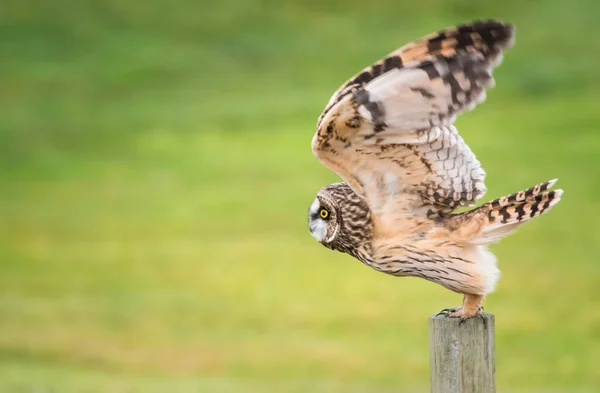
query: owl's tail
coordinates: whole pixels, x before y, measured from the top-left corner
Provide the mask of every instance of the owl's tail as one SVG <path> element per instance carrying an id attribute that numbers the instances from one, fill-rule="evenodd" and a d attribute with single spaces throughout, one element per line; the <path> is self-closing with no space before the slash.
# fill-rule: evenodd
<path id="1" fill-rule="evenodd" d="M 510 234 L 522 224 L 537 216 L 544 214 L 560 201 L 563 191 L 560 189 L 547 191 L 558 181 L 554 179 L 519 192 L 496 199 L 472 210 L 452 216 L 447 224 L 459 238 L 471 244 L 490 244 Z"/>

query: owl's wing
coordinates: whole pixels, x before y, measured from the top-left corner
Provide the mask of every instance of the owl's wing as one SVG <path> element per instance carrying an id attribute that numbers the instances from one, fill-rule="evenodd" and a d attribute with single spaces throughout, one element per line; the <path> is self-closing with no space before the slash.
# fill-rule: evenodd
<path id="1" fill-rule="evenodd" d="M 452 124 L 459 112 L 470 109 L 485 99 L 485 89 L 493 85 L 492 70 L 500 62 L 503 50 L 513 44 L 514 26 L 496 21 L 481 21 L 448 29 L 425 37 L 401 48 L 359 73 L 336 91 L 318 121 L 317 130 L 312 143 L 313 152 L 324 165 L 340 175 L 357 193 L 365 198 L 371 209 L 380 214 L 401 210 L 410 211 L 424 207 L 423 211 L 449 211 L 459 206 L 472 204 L 485 193 L 485 173 L 478 161 Z"/>

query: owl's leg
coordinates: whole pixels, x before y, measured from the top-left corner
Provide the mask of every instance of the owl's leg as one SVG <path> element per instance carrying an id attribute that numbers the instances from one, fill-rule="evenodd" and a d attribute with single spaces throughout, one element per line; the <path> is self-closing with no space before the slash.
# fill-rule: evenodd
<path id="1" fill-rule="evenodd" d="M 449 309 L 445 309 L 441 311 L 438 315 L 442 314 L 448 317 L 453 318 L 458 318 L 465 319 L 480 315 L 483 308 L 481 305 L 481 301 L 483 300 L 483 296 L 479 295 L 465 294 L 463 300 L 462 307 L 456 307 Z"/>

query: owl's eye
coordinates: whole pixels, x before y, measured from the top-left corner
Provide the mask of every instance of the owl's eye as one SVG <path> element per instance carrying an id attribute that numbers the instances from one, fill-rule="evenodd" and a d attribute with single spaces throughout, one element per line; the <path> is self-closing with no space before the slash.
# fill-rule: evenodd
<path id="1" fill-rule="evenodd" d="M 321 209 L 319 213 L 320 217 L 323 219 L 327 219 L 329 216 L 329 211 L 325 209 Z"/>

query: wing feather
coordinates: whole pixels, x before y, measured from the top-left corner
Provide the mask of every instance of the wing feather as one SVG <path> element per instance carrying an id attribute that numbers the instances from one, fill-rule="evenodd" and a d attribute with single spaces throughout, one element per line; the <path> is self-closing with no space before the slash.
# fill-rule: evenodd
<path id="1" fill-rule="evenodd" d="M 335 92 L 319 119 L 312 146 L 314 154 L 326 166 L 340 175 L 357 193 L 365 198 L 371 209 L 382 214 L 390 211 L 389 207 L 414 210 L 425 206 L 424 211 L 448 211 L 462 205 L 470 205 L 485 193 L 485 174 L 479 162 L 452 124 L 459 113 L 471 109 L 485 98 L 485 89 L 493 86 L 492 70 L 500 61 L 503 50 L 513 43 L 514 29 L 512 25 L 496 21 L 483 21 L 444 30 L 404 46 L 353 77 Z"/>

